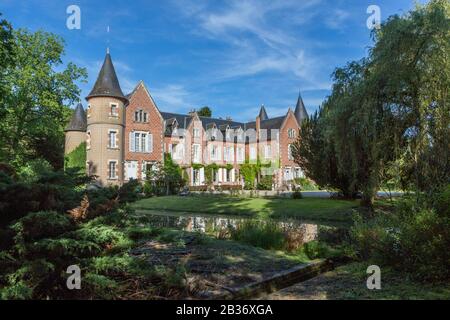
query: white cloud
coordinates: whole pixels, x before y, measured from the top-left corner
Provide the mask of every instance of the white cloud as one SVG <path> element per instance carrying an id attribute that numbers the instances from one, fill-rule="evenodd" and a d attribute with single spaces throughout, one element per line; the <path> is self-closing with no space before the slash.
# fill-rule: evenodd
<path id="1" fill-rule="evenodd" d="M 158 107 L 161 111 L 172 112 L 186 112 L 190 107 L 197 105 L 191 101 L 193 95 L 182 85 L 175 84 L 171 84 L 163 87 L 154 87 L 150 89 L 152 96 L 155 100 Z"/>
<path id="2" fill-rule="evenodd" d="M 338 30 L 342 30 L 345 26 L 345 23 L 350 16 L 350 13 L 341 9 L 337 9 L 331 12 L 331 13 L 325 21 L 327 26 L 332 29 Z"/>

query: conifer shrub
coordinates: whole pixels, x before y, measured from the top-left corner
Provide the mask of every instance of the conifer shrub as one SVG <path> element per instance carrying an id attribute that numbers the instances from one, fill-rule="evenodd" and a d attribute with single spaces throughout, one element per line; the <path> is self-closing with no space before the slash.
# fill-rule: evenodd
<path id="1" fill-rule="evenodd" d="M 21 219 L 11 227 L 16 233 L 16 237 L 19 237 L 25 241 L 33 241 L 44 238 L 49 238 L 54 237 L 66 232 L 73 230 L 75 227 L 73 222 L 67 215 L 58 213 L 53 211 L 47 212 L 42 211 L 31 213 Z"/>

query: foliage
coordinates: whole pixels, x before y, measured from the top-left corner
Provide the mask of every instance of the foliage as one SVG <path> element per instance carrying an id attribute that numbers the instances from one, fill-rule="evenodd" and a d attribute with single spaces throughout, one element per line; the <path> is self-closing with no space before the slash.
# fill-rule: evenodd
<path id="1" fill-rule="evenodd" d="M 448 40 L 450 33 L 450 4 L 444 0 L 434 0 L 401 16 L 391 16 L 373 36 L 375 42 L 367 58 L 348 63 L 345 67 L 336 69 L 333 75 L 334 84 L 332 92 L 317 114 L 303 124 L 294 151 L 296 162 L 304 168 L 307 175 L 320 185 L 338 189 L 348 196 L 354 195 L 357 191 L 362 191 L 362 204 L 371 208 L 377 190 L 385 183 L 402 184 L 403 188 L 424 191 L 430 194 L 450 181 L 449 141 L 450 133 L 450 108 L 447 89 L 450 85 L 450 44 Z"/>
<path id="2" fill-rule="evenodd" d="M 1 18 L 1 12 L 0 14 L 0 119 L 2 119 L 5 114 L 6 110 L 2 108 L 4 102 L 6 90 L 6 84 L 4 76 L 8 69 L 14 67 L 14 58 L 13 47 L 14 41 L 12 28 L 11 24 L 7 21 Z"/>
<path id="3" fill-rule="evenodd" d="M 254 190 L 255 188 L 255 182 L 257 177 L 258 169 L 256 164 L 245 163 L 241 165 L 240 166 L 239 174 L 244 178 L 244 189 L 247 190 Z"/>
<path id="4" fill-rule="evenodd" d="M 0 225 L 6 225 L 30 212 L 53 210 L 64 212 L 74 207 L 79 203 L 83 186 L 89 179 L 76 173 L 69 171 L 65 172 L 46 172 L 38 177 L 34 177 L 35 182 L 15 182 L 8 184 L 0 184 L 0 207 L 1 211 L 0 218 Z"/>
<path id="5" fill-rule="evenodd" d="M 303 169 L 307 177 L 313 180 L 321 187 L 327 189 L 339 189 L 346 198 L 351 198 L 355 192 L 355 188 L 351 185 L 349 174 L 345 167 L 339 167 L 334 144 L 334 137 L 327 134 L 327 110 L 322 108 L 308 119 L 304 120 L 300 128 L 299 136 L 296 141 L 292 144 L 292 154 L 296 163 Z"/>
<path id="6" fill-rule="evenodd" d="M 272 190 L 273 178 L 271 175 L 263 175 L 257 185 L 257 190 Z"/>
<path id="7" fill-rule="evenodd" d="M 35 182 L 42 176 L 51 173 L 53 169 L 49 162 L 44 159 L 34 159 L 29 161 L 18 170 L 18 174 L 21 181 L 26 182 Z"/>
<path id="8" fill-rule="evenodd" d="M 118 192 L 119 202 L 122 203 L 127 203 L 137 201 L 140 197 L 141 192 L 142 194 L 142 187 L 139 181 L 135 179 L 131 179 L 131 180 L 125 183 L 119 188 Z"/>
<path id="9" fill-rule="evenodd" d="M 303 196 L 300 190 L 301 189 L 295 188 L 292 194 L 292 199 L 303 199 Z"/>
<path id="10" fill-rule="evenodd" d="M 79 169 L 80 173 L 84 173 L 86 170 L 86 142 L 83 142 L 67 155 L 65 157 L 65 161 L 64 168 L 74 168 Z"/>
<path id="11" fill-rule="evenodd" d="M 301 177 L 303 178 L 296 178 L 295 177 L 294 182 L 301 190 L 306 191 L 310 191 L 319 190 L 318 186 L 311 180 L 305 177 Z"/>
<path id="12" fill-rule="evenodd" d="M 214 183 L 213 178 L 215 173 L 216 174 L 218 171 L 219 167 L 217 164 L 213 163 L 205 166 L 204 169 L 205 181 L 208 186 L 210 186 Z"/>
<path id="13" fill-rule="evenodd" d="M 276 223 L 253 221 L 246 221 L 241 224 L 235 229 L 231 231 L 231 239 L 247 244 L 265 249 L 284 249 L 286 245 L 284 231 Z"/>
<path id="14" fill-rule="evenodd" d="M 177 194 L 179 191 L 186 183 L 182 176 L 182 170 L 178 164 L 173 161 L 170 154 L 166 153 L 164 156 L 164 164 L 157 164 L 156 170 L 149 170 L 147 173 L 145 185 L 146 194 L 164 195 Z"/>
<path id="15" fill-rule="evenodd" d="M 52 237 L 74 229 L 74 225 L 68 216 L 50 211 L 49 212 L 41 211 L 28 214 L 28 215 L 18 220 L 12 227 L 16 234 L 16 237 L 20 237 L 21 241 L 32 241 L 47 237 Z"/>
<path id="16" fill-rule="evenodd" d="M 352 229 L 352 238 L 356 252 L 362 259 L 371 259 L 377 263 L 390 266 L 395 269 L 405 271 L 422 280 L 436 281 L 450 278 L 450 254 L 448 250 L 450 246 L 450 218 L 448 207 L 442 207 L 438 201 L 434 203 L 428 199 L 423 199 L 418 202 L 414 199 L 409 198 L 400 202 L 393 213 L 387 214 L 378 214 L 374 219 L 366 220 L 359 216 L 356 218 L 355 225 Z M 437 199 L 443 199 L 442 195 L 448 192 L 448 188 L 438 195 Z"/>
<path id="17" fill-rule="evenodd" d="M 69 62 L 64 69 L 62 65 L 62 56 L 64 52 L 63 40 L 56 35 L 42 31 L 32 32 L 21 29 L 12 31 L 12 47 L 10 51 L 12 58 L 12 63 L 5 66 L 5 70 L 0 70 L 2 75 L 1 79 L 2 95 L 0 109 L 1 118 L 0 129 L 0 161 L 11 163 L 18 169 L 32 159 L 41 158 L 45 159 L 55 168 L 63 168 L 64 127 L 70 115 L 70 105 L 77 101 L 80 91 L 75 82 L 86 78 L 86 71 Z M 2 23 L 2 35 L 10 33 L 5 28 L 6 24 Z M 3 46 L 0 52 L 5 53 Z"/>

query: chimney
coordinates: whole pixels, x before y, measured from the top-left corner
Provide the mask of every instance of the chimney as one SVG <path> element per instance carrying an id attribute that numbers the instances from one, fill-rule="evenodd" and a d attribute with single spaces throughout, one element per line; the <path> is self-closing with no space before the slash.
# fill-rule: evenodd
<path id="1" fill-rule="evenodd" d="M 188 115 L 192 117 L 196 114 L 196 110 L 194 109 L 192 109 L 192 110 L 188 112 Z"/>
<path id="2" fill-rule="evenodd" d="M 260 133 L 260 116 L 257 116 L 256 119 L 256 127 L 255 125 L 256 129 L 255 127 L 256 131 L 256 135 L 257 139 L 259 139 Z"/>

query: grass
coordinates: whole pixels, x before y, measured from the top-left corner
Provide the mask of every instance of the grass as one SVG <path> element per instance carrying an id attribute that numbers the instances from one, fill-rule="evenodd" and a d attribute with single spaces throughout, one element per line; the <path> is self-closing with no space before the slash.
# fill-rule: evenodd
<path id="1" fill-rule="evenodd" d="M 187 212 L 201 214 L 209 214 L 232 215 L 264 219 L 269 218 L 289 218 L 307 220 L 317 220 L 332 221 L 350 223 L 351 221 L 352 209 L 358 208 L 358 202 L 347 200 L 337 200 L 313 198 L 297 199 L 263 198 L 252 198 L 221 196 L 195 196 L 185 197 L 174 196 L 160 197 L 155 197 L 141 200 L 133 204 L 133 208 L 141 210 L 159 210 L 166 211 Z"/>
<path id="2" fill-rule="evenodd" d="M 395 271 L 386 267 L 381 268 L 381 290 L 368 290 L 366 286 L 366 281 L 368 276 L 366 272 L 368 265 L 367 263 L 353 263 L 338 268 L 330 274 L 337 279 L 335 281 L 338 290 L 328 293 L 329 298 L 336 299 L 351 299 L 402 300 L 409 299 L 413 300 L 436 299 L 450 299 L 450 284 L 446 283 L 434 284 L 417 282 L 410 279 L 407 275 Z"/>

